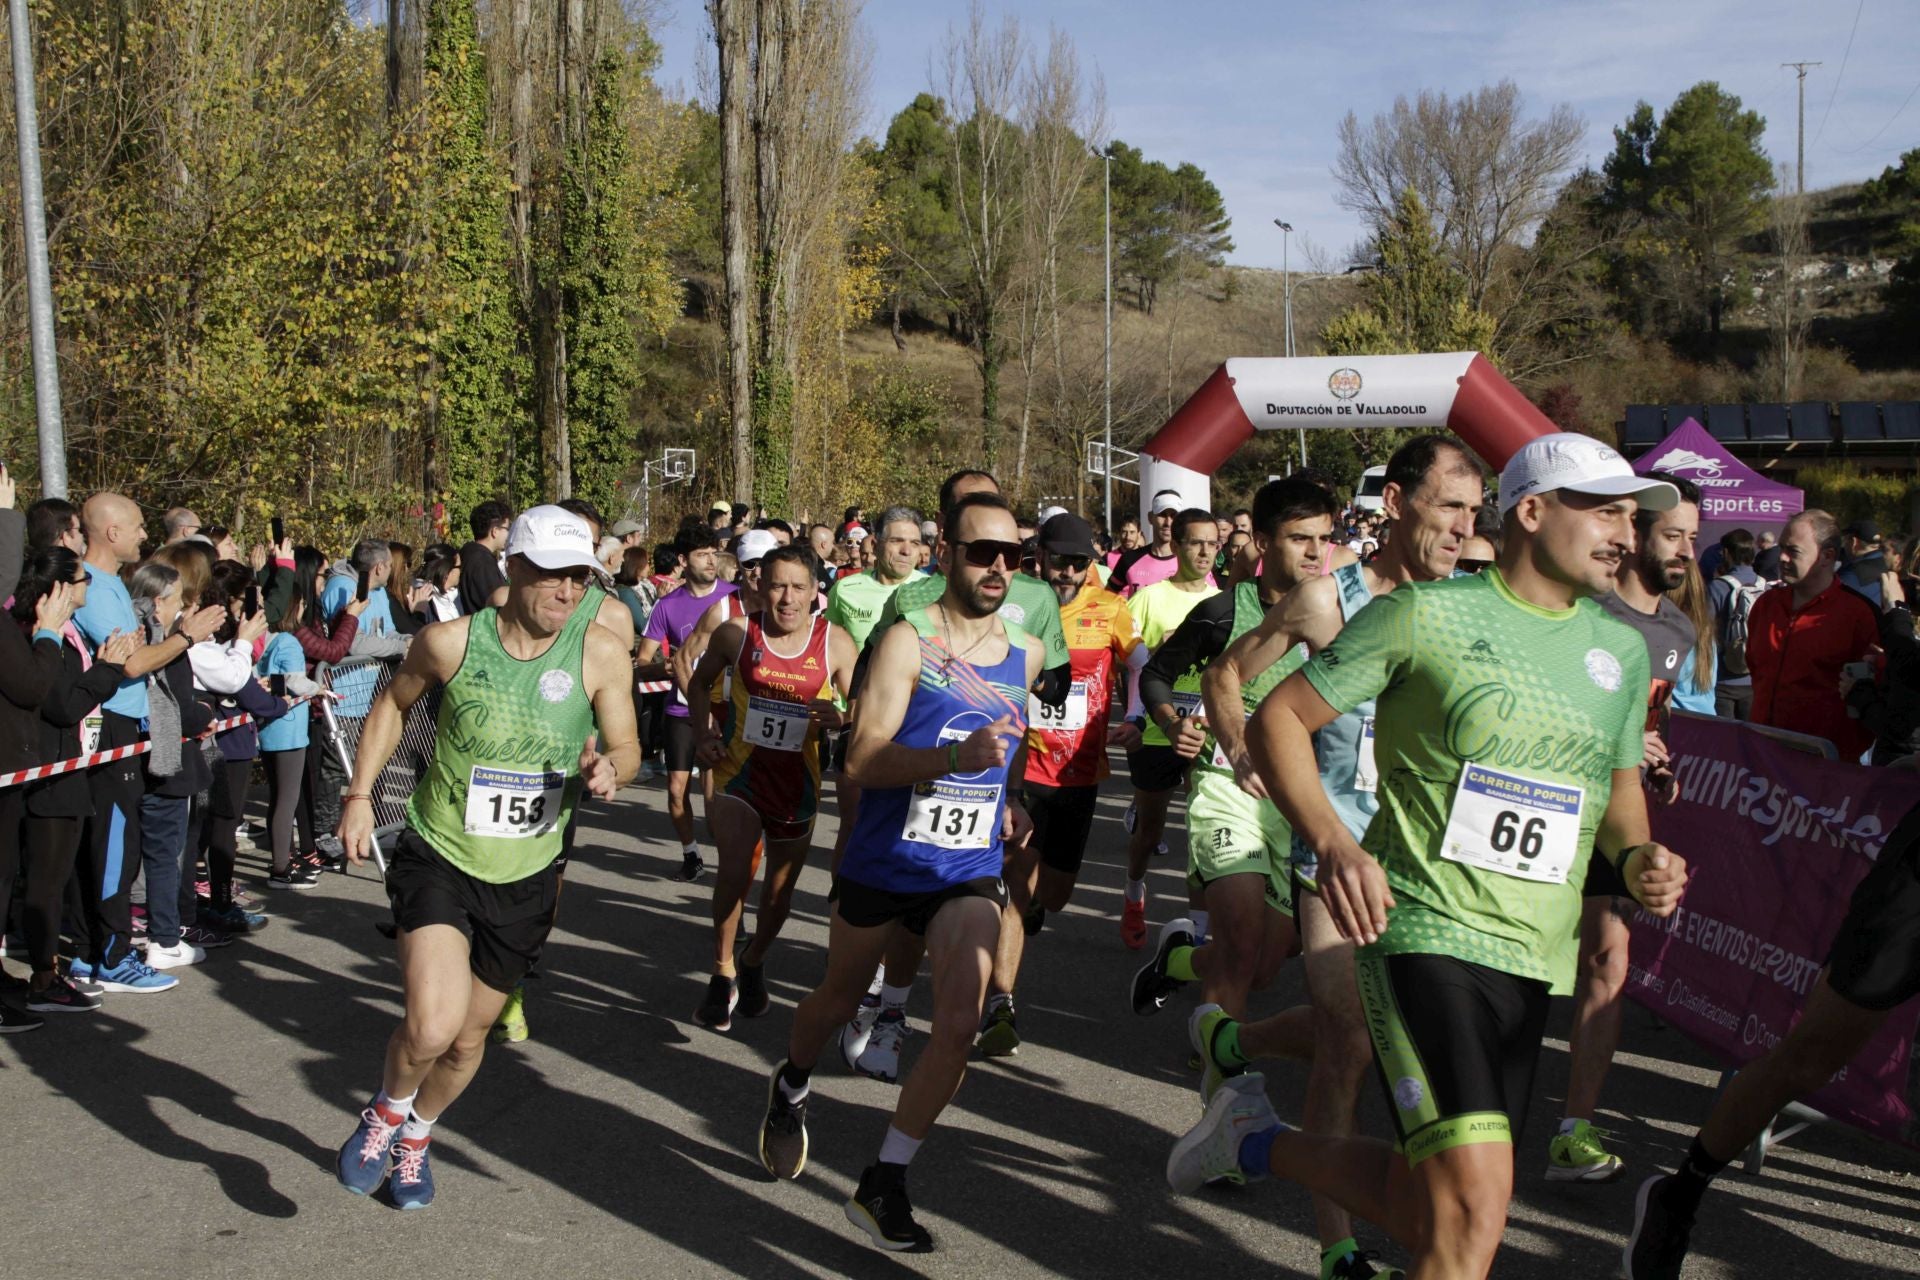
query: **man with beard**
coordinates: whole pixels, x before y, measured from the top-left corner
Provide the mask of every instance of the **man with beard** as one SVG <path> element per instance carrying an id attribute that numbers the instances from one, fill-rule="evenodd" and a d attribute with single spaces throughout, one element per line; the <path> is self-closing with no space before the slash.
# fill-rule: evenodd
<path id="1" fill-rule="evenodd" d="M 1277 1173 L 1387 1228 L 1414 1256 L 1410 1276 L 1468 1278 L 1488 1275 L 1505 1230 L 1514 1179 L 1514 1131 L 1527 1114 L 1552 994 L 1571 993 L 1581 882 L 1597 846 L 1652 916 L 1670 916 L 1685 888 L 1685 861 L 1651 839 L 1640 775 L 1647 669 L 1644 643 L 1589 600 L 1607 592 L 1633 546 L 1636 509 L 1667 510 L 1679 497 L 1670 483 L 1638 476 L 1616 451 L 1580 434 L 1555 433 L 1529 441 L 1505 466 L 1499 491 L 1508 529 L 1498 564 L 1479 575 L 1405 585 L 1368 603 L 1305 666 L 1270 693 L 1247 726 L 1248 749 L 1262 782 L 1316 861 L 1319 890 L 1341 935 L 1355 941 L 1357 990 L 1399 1142 L 1301 1133 L 1279 1122 L 1257 1072 L 1234 1077 L 1216 1092 L 1203 1120 L 1174 1146 L 1166 1173 L 1175 1190 L 1191 1192 L 1215 1177 L 1241 1181 Z M 1366 700 L 1376 700 L 1378 812 L 1357 841 L 1325 791 L 1310 736 Z"/>
<path id="2" fill-rule="evenodd" d="M 1581 927 L 1580 965 L 1569 1051 L 1570 1073 L 1564 1118 L 1549 1144 L 1548 1180 L 1588 1184 L 1611 1181 L 1623 1171 L 1623 1161 L 1606 1151 L 1591 1122 L 1619 1037 L 1622 999 L 1628 971 L 1632 902 L 1611 866 L 1600 858 L 1589 863 Z M 1666 594 L 1685 579 L 1698 534 L 1700 490 L 1691 481 L 1654 471 L 1652 478 L 1665 480 L 1679 490 L 1680 502 L 1667 511 L 1639 510 L 1635 516 L 1636 550 L 1623 561 L 1613 590 L 1597 602 L 1611 616 L 1640 632 L 1648 649 L 1650 677 L 1642 778 L 1654 800 L 1667 804 L 1677 792 L 1677 780 L 1670 767 L 1666 730 L 1674 686 L 1698 639 L 1690 619 Z"/>
<path id="3" fill-rule="evenodd" d="M 907 612 L 877 640 L 864 682 L 846 769 L 863 790 L 858 822 L 834 882 L 826 977 L 796 1010 L 786 1058 L 772 1075 L 758 1148 L 764 1165 L 777 1179 L 797 1178 L 807 1164 L 806 1106 L 810 1076 L 830 1038 L 854 1013 L 897 923 L 924 940 L 933 972 L 934 1011 L 928 1042 L 905 1082 L 877 1160 L 865 1170 L 845 1214 L 884 1250 L 926 1251 L 932 1237 L 914 1221 L 906 1190 L 906 1168 L 963 1077 L 979 1020 L 1006 897 L 1002 840 L 1020 838 L 1027 823 L 1005 791 L 1017 768 L 1027 690 L 1041 676 L 1041 646 L 997 617 L 1022 551 L 1013 514 L 998 494 L 976 493 L 958 501 L 950 512 L 940 556 L 945 588 L 937 603 Z"/>

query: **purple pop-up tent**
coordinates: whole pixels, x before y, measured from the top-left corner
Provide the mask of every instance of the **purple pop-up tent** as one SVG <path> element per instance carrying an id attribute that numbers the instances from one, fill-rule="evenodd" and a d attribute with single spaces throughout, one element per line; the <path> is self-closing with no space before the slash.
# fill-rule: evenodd
<path id="1" fill-rule="evenodd" d="M 1703 543 L 1709 536 L 1709 525 L 1724 529 L 1739 526 L 1753 530 L 1776 529 L 1805 507 L 1803 491 L 1767 478 L 1738 460 L 1694 419 L 1688 418 L 1664 440 L 1649 450 L 1632 464 L 1638 473 L 1658 471 L 1688 479 L 1700 487 L 1702 495 L 1701 516 Z"/>

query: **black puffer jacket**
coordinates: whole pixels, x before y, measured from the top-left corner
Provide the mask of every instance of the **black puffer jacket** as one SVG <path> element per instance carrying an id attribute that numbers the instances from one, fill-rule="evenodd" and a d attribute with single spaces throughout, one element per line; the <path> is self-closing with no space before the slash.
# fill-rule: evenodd
<path id="1" fill-rule="evenodd" d="M 0 772 L 19 770 L 42 762 L 40 708 L 43 698 L 58 676 L 61 666 L 59 642 L 51 640 L 31 641 L 28 634 L 9 617 L 0 617 Z M 24 516 L 18 510 L 0 510 L 0 600 L 11 598 L 22 573 L 25 524 Z"/>

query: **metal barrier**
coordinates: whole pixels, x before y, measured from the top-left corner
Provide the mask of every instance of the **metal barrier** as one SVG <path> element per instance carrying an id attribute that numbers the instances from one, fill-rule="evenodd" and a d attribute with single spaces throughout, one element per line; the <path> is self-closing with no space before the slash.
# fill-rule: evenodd
<path id="1" fill-rule="evenodd" d="M 441 691 L 437 684 L 407 710 L 399 743 L 370 788 L 374 821 L 373 856 L 383 876 L 387 868 L 380 839 L 392 836 L 406 825 L 406 804 L 431 765 L 435 746 L 436 719 Z M 352 788 L 354 764 L 364 724 L 374 701 L 385 691 L 399 665 L 399 660 L 366 658 L 320 665 L 315 674 L 321 686 L 339 697 L 322 701 L 327 736 Z"/>

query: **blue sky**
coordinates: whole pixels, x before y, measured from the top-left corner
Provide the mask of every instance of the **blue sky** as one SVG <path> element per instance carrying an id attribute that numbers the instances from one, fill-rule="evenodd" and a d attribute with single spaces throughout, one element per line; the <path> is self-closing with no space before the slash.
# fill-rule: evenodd
<path id="1" fill-rule="evenodd" d="M 1767 118 L 1764 147 L 1777 164 L 1794 157 L 1795 77 L 1782 61 L 1822 61 L 1807 77 L 1807 181 L 1810 188 L 1871 177 L 1920 141 L 1920 65 L 1920 6 L 1909 0 L 1617 0 L 1581 3 L 1476 0 L 1335 4 L 1269 0 L 987 0 L 991 20 L 1011 11 L 1041 44 L 1050 24 L 1071 34 L 1083 61 L 1104 73 L 1113 134 L 1160 160 L 1200 164 L 1221 190 L 1233 220 L 1234 262 L 1279 267 L 1282 246 L 1275 215 L 1292 222 L 1296 265 L 1303 234 L 1331 260 L 1362 236 L 1359 220 L 1335 204 L 1329 175 L 1339 120 L 1351 109 L 1364 119 L 1425 88 L 1459 94 L 1506 77 L 1514 80 L 1536 113 L 1566 101 L 1587 120 L 1587 159 L 1596 166 L 1612 146 L 1611 131 L 1643 97 L 1661 111 L 1684 87 L 1712 78 Z M 868 0 L 863 21 L 872 47 L 868 132 L 879 135 L 889 117 L 929 85 L 929 59 L 951 24 L 966 22 L 966 0 Z M 698 61 L 711 56 L 701 0 L 656 0 L 656 35 L 664 49 L 663 82 L 693 92 Z"/>

